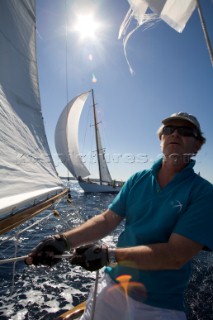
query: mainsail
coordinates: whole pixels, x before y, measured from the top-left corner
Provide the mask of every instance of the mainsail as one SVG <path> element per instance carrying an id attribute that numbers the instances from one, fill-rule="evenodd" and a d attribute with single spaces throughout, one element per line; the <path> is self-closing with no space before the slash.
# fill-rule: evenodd
<path id="1" fill-rule="evenodd" d="M 99 172 L 100 183 L 105 182 L 111 183 L 112 181 L 112 180 L 107 164 L 105 157 L 105 151 L 102 145 L 99 127 L 96 114 L 96 107 L 94 97 L 94 92 L 95 91 L 91 90 L 92 92 L 93 108 L 94 118 L 94 122 L 96 137 L 96 149 L 98 162 Z"/>
<path id="2" fill-rule="evenodd" d="M 50 153 L 45 133 L 41 109 L 37 69 L 36 52 L 36 35 L 35 0 L 24 0 L 20 1 L 14 0 L 1 0 L 0 3 L 0 148 L 1 152 L 0 159 L 0 168 L 1 172 L 0 187 L 0 230 L 1 228 L 1 220 L 20 211 L 20 210 L 36 204 L 42 200 L 46 200 L 60 192 L 64 189 L 64 185 L 57 175 Z"/>
<path id="3" fill-rule="evenodd" d="M 98 142 L 97 144 L 99 149 L 97 151 L 97 155 L 99 159 L 100 169 L 100 180 L 103 182 L 112 182 L 112 179 L 106 162 L 105 155 L 105 150 L 102 146 L 102 145 L 99 128 L 97 126 L 97 138 Z"/>

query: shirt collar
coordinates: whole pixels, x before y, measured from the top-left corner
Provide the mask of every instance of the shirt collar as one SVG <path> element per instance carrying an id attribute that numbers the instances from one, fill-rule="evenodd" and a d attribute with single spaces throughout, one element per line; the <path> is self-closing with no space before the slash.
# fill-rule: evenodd
<path id="1" fill-rule="evenodd" d="M 156 176 L 162 165 L 163 158 L 161 158 L 154 162 L 154 163 L 151 168 L 152 173 L 156 178 Z M 183 173 L 184 174 L 190 171 L 191 173 L 191 169 L 193 172 L 193 168 L 195 165 L 196 161 L 193 159 L 191 159 L 189 163 L 188 163 L 186 167 L 182 168 L 184 169 L 182 170 L 177 174 L 179 174 Z"/>

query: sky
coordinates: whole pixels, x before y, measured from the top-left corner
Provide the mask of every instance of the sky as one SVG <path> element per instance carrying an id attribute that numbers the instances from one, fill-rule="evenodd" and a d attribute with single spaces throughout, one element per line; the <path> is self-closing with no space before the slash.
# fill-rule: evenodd
<path id="1" fill-rule="evenodd" d="M 139 28 L 130 38 L 126 47 L 127 57 L 135 74 L 131 74 L 125 57 L 122 39 L 118 39 L 119 28 L 129 8 L 128 0 L 37 0 L 37 45 L 38 67 L 42 110 L 46 132 L 51 152 L 59 175 L 67 176 L 68 172 L 59 159 L 54 144 L 54 132 L 59 117 L 66 104 L 76 96 L 93 88 L 95 95 L 103 140 L 103 144 L 106 149 L 106 156 L 111 176 L 115 179 L 125 180 L 137 171 L 150 168 L 154 161 L 158 159 L 161 153 L 159 140 L 156 133 L 161 124 L 161 120 L 176 112 L 184 111 L 195 115 L 198 119 L 207 141 L 196 157 L 195 171 L 208 180 L 213 182 L 213 168 L 212 164 L 213 152 L 213 68 L 210 59 L 197 10 L 194 11 L 182 33 L 179 33 L 162 21 L 158 22 L 151 28 L 146 30 Z M 85 136 L 88 111 L 85 110 L 81 118 L 80 151 L 88 162 L 90 169 L 96 165 L 89 160 L 91 143 L 87 145 Z M 213 43 L 213 0 L 200 0 L 211 42 Z M 93 22 L 97 27 L 93 36 L 82 36 L 82 30 L 77 28 L 79 15 L 93 15 Z M 87 108 L 92 107 L 90 101 Z"/>

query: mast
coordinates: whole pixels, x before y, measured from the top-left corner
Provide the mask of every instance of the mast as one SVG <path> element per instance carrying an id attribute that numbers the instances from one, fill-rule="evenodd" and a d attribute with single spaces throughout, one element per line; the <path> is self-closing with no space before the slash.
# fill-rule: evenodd
<path id="1" fill-rule="evenodd" d="M 212 66 L 213 66 L 213 51 L 210 40 L 207 30 L 206 23 L 205 23 L 203 15 L 201 6 L 199 2 L 199 0 L 197 0 L 197 4 L 198 12 L 200 18 L 201 24 L 204 34 L 204 35 L 206 42 L 209 53 L 210 58 Z"/>
<path id="2" fill-rule="evenodd" d="M 94 93 L 93 89 L 91 90 L 92 94 L 93 109 L 94 119 L 95 135 L 95 137 L 97 153 L 98 166 L 99 174 L 100 183 L 102 186 L 102 183 L 101 168 L 99 154 L 100 150 L 98 140 L 98 138 L 97 125 L 98 127 L 96 112 L 95 102 L 94 97 Z"/>

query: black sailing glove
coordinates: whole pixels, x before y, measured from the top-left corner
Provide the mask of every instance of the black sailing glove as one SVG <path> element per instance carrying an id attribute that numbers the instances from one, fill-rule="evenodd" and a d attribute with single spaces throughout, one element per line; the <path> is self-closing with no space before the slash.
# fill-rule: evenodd
<path id="1" fill-rule="evenodd" d="M 80 266 L 87 270 L 91 271 L 95 271 L 109 264 L 108 249 L 107 245 L 101 244 L 90 244 L 88 245 L 82 246 L 76 249 L 73 256 L 70 260 L 71 264 Z"/>
<path id="2" fill-rule="evenodd" d="M 29 254 L 29 258 L 25 259 L 25 263 L 27 264 L 42 265 L 53 266 L 61 260 L 60 258 L 54 258 L 54 255 L 59 255 L 70 249 L 68 242 L 65 236 L 63 235 L 53 235 L 55 236 L 50 236 L 46 238 L 38 244 L 38 246 L 33 249 L 32 253 Z"/>

